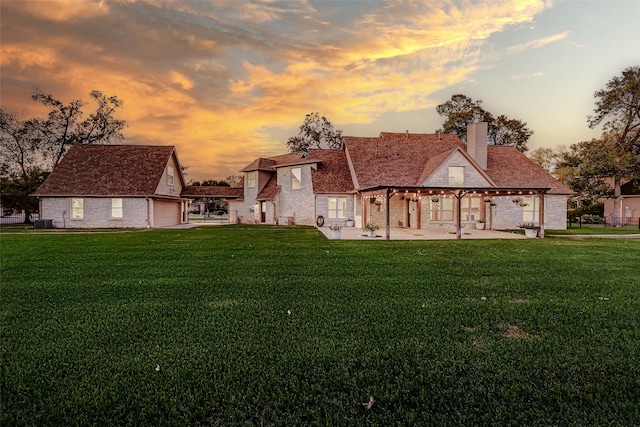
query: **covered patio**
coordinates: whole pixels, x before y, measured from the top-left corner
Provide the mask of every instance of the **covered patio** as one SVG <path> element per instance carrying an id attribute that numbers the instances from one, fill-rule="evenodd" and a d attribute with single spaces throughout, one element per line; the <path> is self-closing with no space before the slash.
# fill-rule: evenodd
<path id="1" fill-rule="evenodd" d="M 492 218 L 491 199 L 498 197 L 516 198 L 524 196 L 534 196 L 538 198 L 539 205 L 535 221 L 539 227 L 538 236 L 544 238 L 545 194 L 552 188 L 512 188 L 480 187 L 474 188 L 398 186 L 378 186 L 364 189 L 359 192 L 363 202 L 363 225 L 369 221 L 371 204 L 363 201 L 373 199 L 380 208 L 384 207 L 384 224 L 377 224 L 380 228 L 379 233 L 387 240 L 400 238 L 391 236 L 392 230 L 396 236 L 441 236 L 428 238 L 451 238 L 460 239 L 476 235 L 472 238 L 500 238 L 490 237 L 490 233 L 500 233 L 493 236 L 499 236 L 506 234 L 492 230 Z M 453 218 L 448 222 L 456 228 L 453 233 L 448 229 L 436 229 L 432 227 L 423 227 L 420 221 L 420 201 L 424 199 L 431 200 L 447 197 L 453 200 Z M 392 227 L 391 215 L 395 214 L 390 202 L 394 197 L 417 203 L 418 211 L 417 227 Z M 481 207 L 478 211 L 479 218 L 487 224 L 487 230 L 477 230 L 469 226 L 469 219 L 463 224 L 462 200 L 467 196 L 482 200 Z M 512 237 L 516 234 L 506 233 Z"/>

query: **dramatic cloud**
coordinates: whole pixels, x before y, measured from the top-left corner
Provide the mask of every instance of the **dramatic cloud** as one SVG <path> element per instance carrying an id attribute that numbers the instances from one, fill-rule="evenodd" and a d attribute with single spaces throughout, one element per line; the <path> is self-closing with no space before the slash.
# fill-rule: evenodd
<path id="1" fill-rule="evenodd" d="M 221 177 L 234 173 L 258 155 L 271 155 L 285 151 L 285 140 L 275 140 L 266 129 L 291 127 L 293 135 L 307 112 L 320 111 L 336 124 L 367 123 L 384 113 L 417 110 L 435 105 L 430 96 L 439 90 L 465 82 L 477 70 L 490 67 L 497 57 L 533 49 L 568 37 L 568 32 L 522 43 L 488 55 L 480 53 L 487 40 L 510 27 L 533 23 L 535 17 L 551 4 L 536 0 L 485 2 L 464 0 L 440 2 L 364 2 L 256 1 L 252 2 L 142 1 L 85 1 L 31 2 L 2 1 L 2 108 L 14 111 L 39 111 L 28 99 L 36 88 L 67 101 L 87 98 L 93 88 L 126 100 L 121 115 L 129 123 L 124 135 L 130 143 L 176 144 L 182 162 L 190 166 L 189 172 L 194 178 Z"/>

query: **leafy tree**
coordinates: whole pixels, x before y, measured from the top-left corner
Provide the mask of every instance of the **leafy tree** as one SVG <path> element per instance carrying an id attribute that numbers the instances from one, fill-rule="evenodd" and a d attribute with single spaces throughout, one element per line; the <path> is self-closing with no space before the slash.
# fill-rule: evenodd
<path id="1" fill-rule="evenodd" d="M 225 180 L 229 185 L 233 187 L 237 185 L 240 182 L 241 178 L 240 176 L 236 175 L 230 175 L 225 178 Z"/>
<path id="2" fill-rule="evenodd" d="M 493 140 L 496 145 L 512 146 L 522 152 L 528 151 L 527 142 L 533 132 L 525 126 L 527 124 L 515 119 L 511 119 L 504 115 L 499 115 L 495 121 L 489 131 L 489 135 Z"/>
<path id="3" fill-rule="evenodd" d="M 557 177 L 574 191 L 575 191 L 582 200 L 594 201 L 602 197 L 613 197 L 613 190 L 610 184 L 611 179 L 616 173 L 617 165 L 619 160 L 616 156 L 613 139 L 605 137 L 598 139 L 594 139 L 571 145 L 568 150 L 561 155 L 556 172 Z"/>
<path id="4" fill-rule="evenodd" d="M 28 196 L 34 193 L 49 174 L 36 166 L 28 167 L 24 174 L 16 179 L 12 179 L 6 176 L 0 176 L 0 196 L 3 209 L 11 209 L 25 212 L 25 223 L 31 223 L 30 213 L 38 211 L 38 199 Z"/>
<path id="5" fill-rule="evenodd" d="M 300 127 L 299 135 L 290 138 L 287 142 L 287 146 L 290 152 L 305 152 L 312 148 L 325 148 L 338 149 L 342 147 L 343 141 L 341 130 L 335 130 L 330 121 L 324 116 L 320 116 L 318 112 L 307 114 L 303 124 Z"/>
<path id="6" fill-rule="evenodd" d="M 26 214 L 25 221 L 29 221 L 29 213 L 34 211 L 35 200 L 30 200 L 28 195 L 33 193 L 44 180 L 46 176 L 58 163 L 72 145 L 81 144 L 106 143 L 123 138 L 121 131 L 125 125 L 125 121 L 113 118 L 115 112 L 124 102 L 115 96 L 107 97 L 101 91 L 93 90 L 90 95 L 97 104 L 96 110 L 83 120 L 82 108 L 87 104 L 77 99 L 66 105 L 51 95 L 38 92 L 31 98 L 50 109 L 46 119 L 40 118 L 23 119 L 15 114 L 0 109 L 0 175 L 3 179 L 2 183 L 3 195 L 3 206 L 24 209 Z"/>
<path id="7" fill-rule="evenodd" d="M 556 152 L 553 148 L 541 147 L 542 148 L 537 148 L 528 154 L 529 158 L 539 165 L 545 170 L 550 173 L 553 173 L 559 160 L 560 153 Z"/>
<path id="8" fill-rule="evenodd" d="M 472 98 L 462 94 L 457 94 L 452 96 L 451 100 L 437 106 L 436 109 L 439 115 L 446 117 L 443 127 L 444 132 L 456 135 L 462 140 L 466 142 L 466 133 L 468 125 L 477 122 L 487 122 L 488 126 L 488 137 L 490 142 L 496 145 L 504 145 L 513 146 L 522 152 L 527 151 L 527 143 L 529 138 L 533 135 L 533 131 L 527 128 L 525 123 L 516 119 L 511 119 L 505 115 L 501 115 L 496 118 L 490 113 L 484 110 L 481 106 L 482 100 L 473 101 Z"/>
<path id="9" fill-rule="evenodd" d="M 227 201 L 221 198 L 203 197 L 205 198 L 198 198 L 193 200 L 196 202 L 200 202 L 204 203 L 206 213 L 217 212 L 221 211 L 226 213 L 228 210 L 228 205 Z M 213 186 L 230 187 L 233 185 L 227 181 L 229 177 L 227 179 L 223 180 L 208 179 L 208 180 L 190 182 L 190 185 L 199 186 Z"/>
<path id="10" fill-rule="evenodd" d="M 610 196 L 614 197 L 614 217 L 622 217 L 621 186 L 624 181 L 640 179 L 640 66 L 634 66 L 624 69 L 621 76 L 616 76 L 607 83 L 606 88 L 595 92 L 595 115 L 588 117 L 588 124 L 592 129 L 602 125 L 603 135 L 603 148 L 607 150 L 607 159 L 605 170 L 595 169 L 599 173 L 603 172 L 610 173 L 609 177 L 612 181 Z M 585 157 L 584 161 L 589 163 L 598 164 L 602 161 L 603 154 L 597 152 L 597 148 L 586 153 L 593 157 Z M 602 177 L 597 174 L 587 175 L 581 177 L 586 180 L 597 180 Z"/>
<path id="11" fill-rule="evenodd" d="M 463 94 L 456 94 L 451 97 L 451 100 L 437 106 L 436 110 L 440 116 L 446 117 L 443 127 L 443 132 L 456 135 L 462 140 L 466 142 L 466 133 L 468 125 L 477 122 L 484 122 L 491 123 L 495 120 L 492 115 L 481 107 L 482 100 L 475 101 Z"/>

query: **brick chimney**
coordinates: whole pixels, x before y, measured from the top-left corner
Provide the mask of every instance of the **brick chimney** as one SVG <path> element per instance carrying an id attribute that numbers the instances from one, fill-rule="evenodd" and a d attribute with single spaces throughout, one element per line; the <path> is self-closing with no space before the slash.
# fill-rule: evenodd
<path id="1" fill-rule="evenodd" d="M 467 152 L 483 169 L 487 170 L 487 154 L 488 132 L 488 124 L 484 122 L 470 124 L 467 128 L 467 144 L 466 148 Z"/>

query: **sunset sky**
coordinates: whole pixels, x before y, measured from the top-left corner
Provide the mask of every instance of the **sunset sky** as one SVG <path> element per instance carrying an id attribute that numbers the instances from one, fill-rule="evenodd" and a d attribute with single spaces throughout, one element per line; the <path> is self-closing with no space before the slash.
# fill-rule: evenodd
<path id="1" fill-rule="evenodd" d="M 127 120 L 124 143 L 176 145 L 181 162 L 188 167 L 188 179 L 225 178 L 257 158 L 286 153 L 285 140 L 296 134 L 307 113 L 318 111 L 346 135 L 377 136 L 381 132 L 434 132 L 444 121 L 434 109 L 458 92 L 483 101 L 483 107 L 495 115 L 503 114 L 525 121 L 535 133 L 529 142 L 530 149 L 567 145 L 600 135 L 587 127 L 587 117 L 594 109 L 593 93 L 628 66 L 640 65 L 640 1 L 541 1 L 537 0 L 481 1 L 466 0 L 446 1 L 160 1 L 23 1 L 1 0 L 0 108 L 29 117 L 43 113 L 29 97 L 38 89 L 67 103 L 75 99 L 90 100 L 90 90 L 97 89 L 126 101 L 116 116 Z"/>

